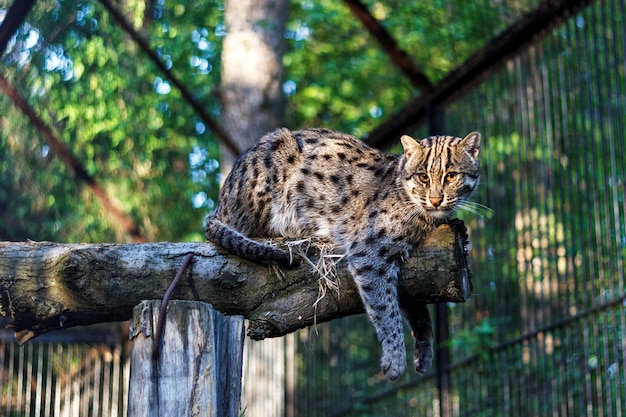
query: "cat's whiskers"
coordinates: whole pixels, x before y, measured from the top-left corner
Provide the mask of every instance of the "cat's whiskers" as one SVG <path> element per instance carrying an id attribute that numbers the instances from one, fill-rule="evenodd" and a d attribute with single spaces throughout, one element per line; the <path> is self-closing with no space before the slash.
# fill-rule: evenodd
<path id="1" fill-rule="evenodd" d="M 404 213 L 403 220 L 406 220 L 407 216 L 412 213 L 416 211 L 418 216 L 425 209 L 413 200 L 407 199 L 408 200 L 400 201 L 399 203 L 394 209 L 390 211 L 389 215 L 392 217 L 398 213 Z"/>
<path id="2" fill-rule="evenodd" d="M 494 210 L 482 204 L 468 200 L 464 200 L 457 203 L 457 209 L 464 210 L 477 216 L 483 219 L 490 217 L 494 212 Z"/>
<path id="3" fill-rule="evenodd" d="M 412 222 L 425 211 L 424 210 L 423 208 L 416 205 L 414 208 L 407 213 L 406 214 L 403 219 L 402 222 L 406 223 L 410 223 Z"/>

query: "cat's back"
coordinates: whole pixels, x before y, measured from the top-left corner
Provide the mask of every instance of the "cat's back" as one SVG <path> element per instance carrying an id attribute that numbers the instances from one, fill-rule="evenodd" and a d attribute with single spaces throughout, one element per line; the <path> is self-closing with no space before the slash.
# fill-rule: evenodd
<path id="1" fill-rule="evenodd" d="M 268 182 L 273 186 L 281 187 L 284 179 L 296 174 L 303 177 L 310 176 L 312 180 L 328 183 L 331 187 L 338 184 L 338 175 L 344 172 L 353 174 L 363 171 L 359 176 L 363 176 L 365 172 L 371 172 L 373 177 L 379 177 L 386 168 L 397 159 L 397 155 L 386 154 L 368 146 L 360 140 L 348 134 L 329 129 L 317 128 L 310 128 L 293 131 L 283 128 L 269 133 L 260 139 L 239 161 L 245 167 L 235 167 L 236 175 L 246 174 L 252 170 L 251 179 L 269 176 Z"/>
<path id="2" fill-rule="evenodd" d="M 382 172 L 397 160 L 398 156 L 384 153 L 370 147 L 360 140 L 348 134 L 328 129 L 305 129 L 293 132 L 293 136 L 301 146 L 304 175 L 311 174 L 308 169 L 320 168 L 323 172 L 316 171 L 312 175 L 318 180 L 326 182 L 331 186 L 337 185 L 338 179 L 335 174 L 345 173 L 356 180 L 360 177 L 367 176 L 367 172 L 371 173 L 373 178 L 380 178 Z"/>
<path id="3" fill-rule="evenodd" d="M 361 141 L 348 134 L 327 129 L 314 128 L 292 131 L 282 128 L 267 134 L 237 160 L 222 188 L 215 215 L 248 236 L 283 235 L 296 235 L 310 231 L 311 223 L 307 219 L 335 217 L 350 210 L 348 206 L 353 206 L 351 211 L 362 211 L 367 198 L 381 188 L 382 183 L 392 178 L 397 156 L 387 154 L 369 147 Z"/>

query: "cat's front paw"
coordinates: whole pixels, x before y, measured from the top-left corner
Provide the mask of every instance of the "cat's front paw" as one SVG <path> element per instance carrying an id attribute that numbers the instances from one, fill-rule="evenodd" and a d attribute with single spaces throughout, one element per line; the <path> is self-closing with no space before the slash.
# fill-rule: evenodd
<path id="1" fill-rule="evenodd" d="M 404 346 L 400 348 L 397 347 L 388 349 L 384 351 L 381 360 L 381 368 L 386 378 L 391 381 L 398 379 L 405 371 L 406 367 L 406 358 Z"/>
<path id="2" fill-rule="evenodd" d="M 429 341 L 416 341 L 414 352 L 414 367 L 415 371 L 419 374 L 425 374 L 431 367 L 433 358 L 433 354 L 432 343 Z"/>

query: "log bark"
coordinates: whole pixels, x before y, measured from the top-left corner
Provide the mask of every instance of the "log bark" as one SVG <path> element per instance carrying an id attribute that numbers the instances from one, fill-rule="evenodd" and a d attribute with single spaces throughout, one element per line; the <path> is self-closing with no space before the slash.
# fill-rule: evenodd
<path id="1" fill-rule="evenodd" d="M 0 315 L 9 316 L 20 344 L 47 331 L 73 326 L 104 322 L 128 320 L 134 307 L 143 300 L 161 299 L 186 254 L 193 254 L 192 261 L 171 299 L 205 301 L 226 315 L 241 315 L 249 320 L 248 335 L 255 339 L 280 336 L 304 327 L 364 311 L 355 285 L 343 262 L 337 265 L 338 291 L 329 289 L 320 300 L 320 288 L 324 288 L 319 276 L 304 261 L 297 269 L 280 271 L 257 265 L 227 254 L 209 243 L 89 244 L 61 244 L 46 242 L 0 242 Z M 430 235 L 403 265 L 399 281 L 400 301 L 426 303 L 467 301 L 471 293 L 470 273 L 466 257 L 467 237 L 462 222 L 442 226 Z"/>
<path id="2" fill-rule="evenodd" d="M 216 311 L 208 304 L 200 302 L 176 301 L 169 303 L 165 324 L 160 353 L 158 360 L 152 359 L 152 346 L 154 342 L 160 301 L 143 301 L 134 308 L 131 321 L 130 336 L 132 342 L 129 399 L 128 417 L 187 416 L 207 416 L 211 417 L 238 416 L 241 385 L 243 335 L 243 319 L 239 316 L 227 317 Z"/>

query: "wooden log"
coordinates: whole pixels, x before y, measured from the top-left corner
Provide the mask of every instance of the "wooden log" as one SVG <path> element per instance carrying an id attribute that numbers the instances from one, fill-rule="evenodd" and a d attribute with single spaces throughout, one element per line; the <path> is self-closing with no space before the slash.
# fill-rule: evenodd
<path id="1" fill-rule="evenodd" d="M 229 315 L 242 315 L 250 321 L 248 334 L 255 339 L 280 336 L 304 327 L 364 311 L 355 285 L 346 267 L 340 262 L 337 266 L 337 291 L 328 290 L 320 300 L 320 288 L 325 289 L 318 276 L 305 261 L 296 269 L 278 272 L 227 254 L 209 243 L 157 243 L 124 245 L 112 244 L 60 244 L 45 242 L 0 242 L 0 314 L 10 317 L 18 339 L 22 343 L 42 332 L 72 326 L 130 319 L 133 307 L 143 300 L 160 299 L 176 273 L 184 257 L 190 253 L 194 255 L 186 276 L 182 278 L 172 299 L 196 300 L 211 303 L 215 309 Z M 399 289 L 402 300 L 424 303 L 467 301 L 471 293 L 470 273 L 464 248 L 468 245 L 463 222 L 442 226 L 430 235 L 404 264 L 400 276 Z"/>
<path id="2" fill-rule="evenodd" d="M 164 328 L 164 337 L 155 339 L 162 341 L 158 359 L 153 359 L 152 354 L 160 301 L 144 301 L 134 308 L 130 326 L 131 348 L 128 417 L 162 417 L 179 416 L 238 417 L 240 409 L 243 338 L 243 316 L 225 316 L 212 308 L 208 303 L 190 301 L 173 301 L 169 303 Z"/>

